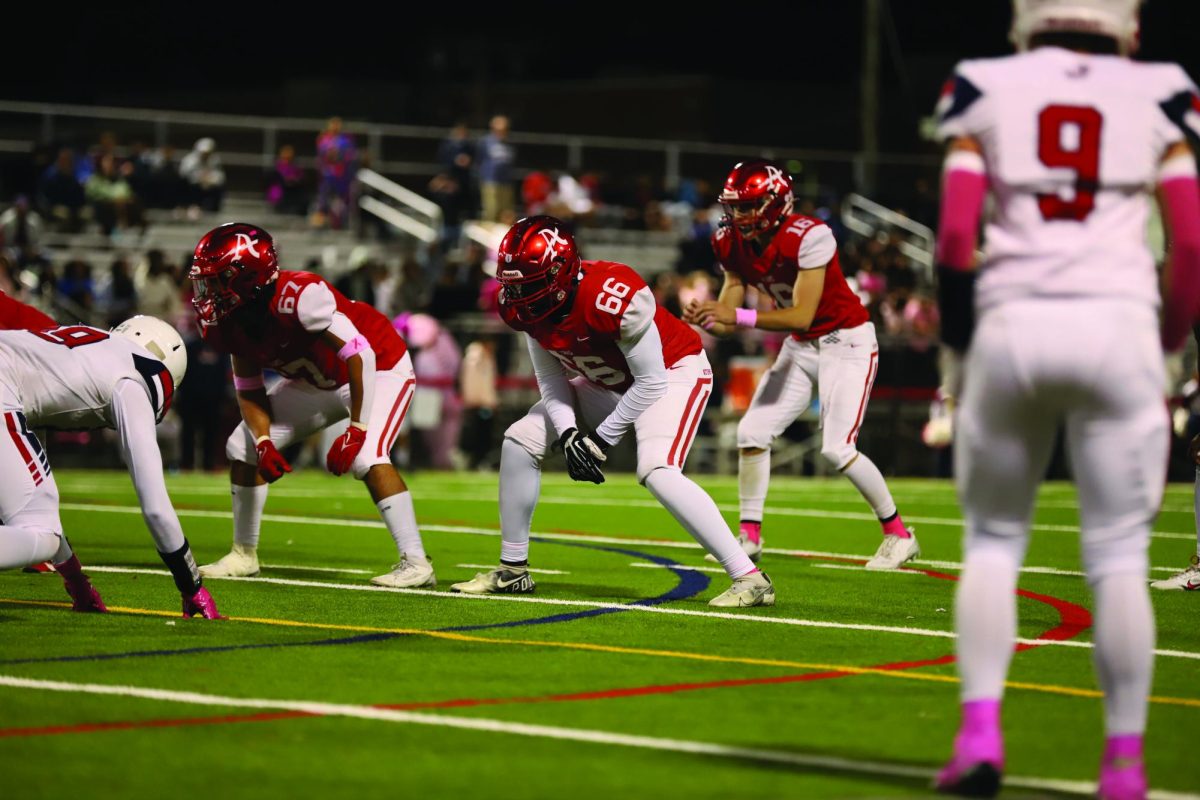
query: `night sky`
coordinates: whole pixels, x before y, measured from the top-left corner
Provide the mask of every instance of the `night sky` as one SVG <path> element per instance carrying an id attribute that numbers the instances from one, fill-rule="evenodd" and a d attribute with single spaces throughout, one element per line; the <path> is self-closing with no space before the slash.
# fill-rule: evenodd
<path id="1" fill-rule="evenodd" d="M 351 118 L 443 125 L 460 118 L 480 126 L 492 110 L 521 110 L 513 123 L 527 130 L 739 141 L 785 142 L 800 130 L 813 147 L 844 145 L 855 132 L 861 61 L 862 0 L 831 2 L 755 3 L 660 8 L 649 14 L 645 5 L 575 3 L 446 4 L 444 14 L 390 18 L 386 12 L 329 6 L 320 14 L 301 14 L 299 6 L 238 4 L 235 11 L 188 4 L 159 4 L 147 9 L 95 7 L 56 18 L 32 15 L 8 27 L 2 98 L 306 116 L 340 113 Z M 899 151 L 917 146 L 916 120 L 930 112 L 942 80 L 960 57 L 1006 54 L 1010 4 L 1001 0 L 890 0 L 884 3 L 881 72 L 885 145 Z M 1152 0 L 1143 12 L 1143 57 L 1181 62 L 1194 77 L 1200 75 L 1200 17 L 1195 0 Z M 595 88 L 667 85 L 672 78 L 680 87 L 630 101 L 630 113 L 613 118 Z M 557 114 L 537 98 L 572 95 Z M 678 114 L 663 114 L 664 97 L 679 105 Z M 806 117 L 802 128 L 784 122 L 787 117 Z"/>

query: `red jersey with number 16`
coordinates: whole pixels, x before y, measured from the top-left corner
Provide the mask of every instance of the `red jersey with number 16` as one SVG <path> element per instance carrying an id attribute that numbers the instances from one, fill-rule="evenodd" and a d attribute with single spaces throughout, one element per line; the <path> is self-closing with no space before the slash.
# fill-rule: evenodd
<path id="1" fill-rule="evenodd" d="M 761 254 L 757 253 L 749 241 L 745 240 L 735 226 L 721 226 L 713 236 L 712 243 L 715 254 L 723 269 L 738 276 L 746 283 L 769 295 L 779 307 L 791 307 L 793 303 L 793 290 L 800 270 L 825 267 L 823 290 L 811 325 L 807 330 L 793 333 L 794 338 L 801 341 L 817 339 L 835 330 L 854 328 L 869 321 L 869 314 L 857 296 L 850 290 L 840 267 L 835 239 L 829 227 L 819 219 L 803 215 L 789 215 L 782 222 Z"/>
<path id="2" fill-rule="evenodd" d="M 500 313 L 505 322 L 515 330 L 527 333 L 544 349 L 556 357 L 569 371 L 582 376 L 596 385 L 621 393 L 632 385 L 633 377 L 618 342 L 645 331 L 647 324 L 655 324 L 662 343 L 664 365 L 669 369 L 681 359 L 702 352 L 701 340 L 695 331 L 656 303 L 649 287 L 634 270 L 623 264 L 599 261 L 582 261 L 581 276 L 566 316 L 556 322 L 546 320 L 530 325 L 519 322 L 508 306 L 501 302 Z"/>
<path id="3" fill-rule="evenodd" d="M 213 348 L 274 370 L 289 379 L 303 380 L 320 389 L 332 390 L 348 383 L 349 377 L 345 362 L 338 358 L 336 349 L 322 339 L 322 332 L 331 325 L 334 312 L 344 314 L 367 340 L 375 354 L 377 372 L 390 369 L 406 354 L 406 343 L 383 314 L 368 304 L 349 300 L 321 277 L 307 272 L 281 271 L 264 317 L 249 319 L 244 306 L 213 325 L 201 325 L 202 337 Z"/>

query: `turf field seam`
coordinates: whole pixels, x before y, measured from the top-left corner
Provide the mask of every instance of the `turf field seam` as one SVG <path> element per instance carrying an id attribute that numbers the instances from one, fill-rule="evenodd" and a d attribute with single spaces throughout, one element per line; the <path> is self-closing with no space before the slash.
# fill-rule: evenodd
<path id="1" fill-rule="evenodd" d="M 870 513 L 826 511 L 786 508 L 768 508 L 766 513 L 784 516 L 878 522 L 878 518 Z M 261 520 L 293 523 L 383 528 L 382 522 L 360 519 L 340 518 L 304 517 L 286 515 L 264 514 Z M 141 514 L 141 507 L 80 503 L 61 503 L 59 509 L 73 511 L 90 511 Z M 542 496 L 538 504 L 613 507 L 613 501 L 609 499 L 553 497 Z M 939 517 L 905 516 L 906 522 L 962 528 L 963 523 L 961 519 Z M 175 508 L 178 516 L 189 516 L 228 519 L 232 519 L 232 512 L 209 510 Z M 1036 524 L 1030 526 L 1032 531 L 1079 533 L 1079 526 Z M 1149 534 L 1154 538 L 1178 540 L 1195 540 L 1196 533 L 1156 532 Z M 621 500 L 619 505 L 643 508 L 661 509 L 661 504 L 652 500 Z M 495 498 L 484 498 L 477 495 L 465 495 L 454 500 L 495 503 Z M 717 504 L 722 512 L 738 513 L 740 507 L 735 504 Z M 423 530 L 435 530 L 433 526 L 420 525 Z"/>
<path id="2" fill-rule="evenodd" d="M 598 730 L 511 722 L 497 719 L 431 714 L 359 705 L 304 701 L 233 697 L 141 687 L 38 680 L 0 675 L 0 685 L 35 690 L 131 697 L 192 705 L 259 709 L 265 712 L 280 711 L 452 728 L 489 733 L 521 736 L 729 758 L 758 763 L 773 763 L 810 769 L 815 768 L 858 774 L 866 774 L 926 781 L 935 775 L 933 768 L 727 745 L 718 743 L 637 735 Z M 1005 785 L 1011 787 L 1059 791 L 1077 794 L 1092 794 L 1096 787 L 1091 783 L 1006 775 Z M 1156 800 L 1200 800 L 1198 796 L 1175 792 L 1155 791 L 1149 795 Z"/>

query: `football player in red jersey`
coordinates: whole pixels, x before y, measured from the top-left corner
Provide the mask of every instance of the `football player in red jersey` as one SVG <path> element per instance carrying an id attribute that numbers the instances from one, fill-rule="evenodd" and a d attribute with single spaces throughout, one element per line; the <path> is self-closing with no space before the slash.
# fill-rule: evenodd
<path id="1" fill-rule="evenodd" d="M 920 553 L 914 533 L 904 525 L 883 476 L 873 462 L 857 450 L 856 443 L 878 366 L 878 348 L 873 324 L 858 297 L 848 287 L 839 264 L 836 241 L 829 227 L 817 218 L 793 213 L 792 180 L 779 166 L 760 160 L 737 164 L 727 178 L 719 199 L 728 214 L 713 238 L 714 251 L 724 271 L 724 284 L 717 301 L 691 303 L 684 318 L 722 335 L 741 327 L 791 332 L 778 357 L 757 388 L 750 407 L 738 425 L 739 466 L 740 542 L 756 561 L 761 552 L 761 523 L 770 479 L 770 444 L 810 405 L 814 391 L 819 393 L 823 458 L 855 485 L 879 518 L 884 538 L 867 569 L 894 570 Z M 777 309 L 760 313 L 742 307 L 748 285 L 772 297 Z"/>
<path id="2" fill-rule="evenodd" d="M 497 271 L 502 319 L 512 328 L 525 334 L 542 398 L 525 417 L 508 428 L 502 447 L 499 501 L 502 531 L 501 559 L 498 568 L 452 587 L 453 591 L 472 593 L 529 593 L 535 589 L 527 569 L 530 526 L 538 497 L 543 459 L 552 446 L 564 452 L 568 473 L 574 480 L 602 483 L 606 451 L 633 429 L 637 443 L 637 478 L 700 544 L 719 560 L 734 584 L 709 604 L 724 607 L 772 605 L 776 596 L 770 579 L 757 569 L 735 539 L 710 496 L 681 472 L 711 391 L 712 374 L 697 333 L 656 304 L 650 289 L 633 269 L 618 263 L 581 260 L 574 239 L 559 220 L 545 215 L 519 220 L 506 234 L 499 247 Z"/>
<path id="3" fill-rule="evenodd" d="M 432 587 L 437 581 L 423 547 L 408 489 L 390 461 L 390 452 L 414 392 L 415 378 L 405 343 L 383 314 L 366 304 L 350 301 L 319 276 L 310 273 L 280 270 L 272 237 L 264 230 L 251 224 L 229 223 L 209 231 L 198 243 L 189 275 L 195 287 L 194 302 L 204 340 L 220 352 L 231 353 L 235 385 L 243 421 L 228 439 L 226 451 L 231 463 L 234 528 L 233 550 L 215 563 L 201 567 L 201 575 L 216 577 L 258 574 L 257 544 L 268 485 L 292 470 L 279 450 L 349 416 L 350 425 L 328 452 L 326 466 L 334 476 L 349 472 L 366 484 L 401 556 L 392 571 L 371 579 L 372 584 L 397 588 Z M 276 370 L 284 379 L 265 389 L 263 368 Z"/>

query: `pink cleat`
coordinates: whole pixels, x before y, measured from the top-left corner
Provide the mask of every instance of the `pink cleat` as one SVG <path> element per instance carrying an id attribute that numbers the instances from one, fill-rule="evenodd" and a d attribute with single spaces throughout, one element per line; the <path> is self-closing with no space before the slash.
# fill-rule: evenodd
<path id="1" fill-rule="evenodd" d="M 993 798 L 999 792 L 1004 763 L 1002 734 L 999 725 L 999 701 L 981 700 L 963 703 L 963 723 L 955 740 L 953 759 L 939 772 L 933 787 L 940 793 L 971 797 Z"/>
<path id="2" fill-rule="evenodd" d="M 1137 735 L 1112 736 L 1107 741 L 1101 768 L 1097 797 L 1101 800 L 1144 800 L 1147 796 L 1148 787 L 1142 755 L 1142 737 Z"/>
<path id="3" fill-rule="evenodd" d="M 78 612 L 88 612 L 105 613 L 107 609 L 98 592 L 91 584 L 87 575 L 83 573 L 81 565 L 74 553 L 69 559 L 55 566 L 55 570 L 61 575 L 66 591 L 73 601 L 72 610 Z"/>
<path id="4" fill-rule="evenodd" d="M 214 599 L 206 588 L 200 587 L 191 597 L 183 596 L 182 612 L 184 618 L 191 618 L 198 615 L 205 619 L 221 619 Z"/>

